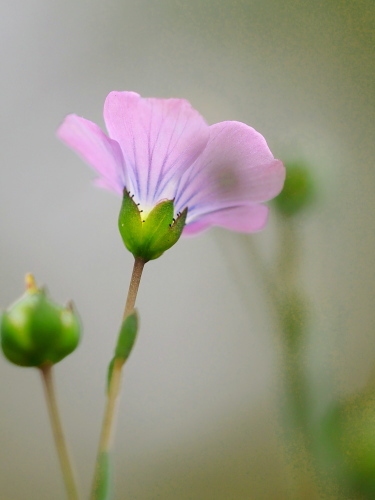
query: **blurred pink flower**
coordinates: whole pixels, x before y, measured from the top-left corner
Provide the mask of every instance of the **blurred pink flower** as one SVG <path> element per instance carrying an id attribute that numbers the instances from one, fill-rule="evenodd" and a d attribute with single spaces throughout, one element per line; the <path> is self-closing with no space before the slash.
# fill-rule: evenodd
<path id="1" fill-rule="evenodd" d="M 96 184 L 122 194 L 125 187 L 133 194 L 145 217 L 160 200 L 174 200 L 175 215 L 188 207 L 188 212 L 184 234 L 196 234 L 214 226 L 221 226 L 235 231 L 252 232 L 262 229 L 267 222 L 268 208 L 262 203 L 276 196 L 282 189 L 286 172 L 281 161 L 274 158 L 263 136 L 244 123 L 227 121 L 208 126 L 202 117 L 185 99 L 170 99 L 144 98 L 133 92 L 111 92 L 106 99 L 104 107 L 104 117 L 108 135 L 92 122 L 73 114 L 68 115 L 58 131 L 58 136 L 99 173 Z"/>

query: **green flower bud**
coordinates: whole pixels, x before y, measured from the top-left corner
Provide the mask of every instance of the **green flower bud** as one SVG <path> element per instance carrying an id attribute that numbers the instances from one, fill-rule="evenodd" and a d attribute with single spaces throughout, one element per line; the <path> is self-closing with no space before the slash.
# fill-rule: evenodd
<path id="1" fill-rule="evenodd" d="M 273 200 L 276 207 L 283 215 L 292 216 L 297 214 L 311 203 L 315 196 L 315 186 L 308 166 L 301 162 L 285 163 L 286 171 L 286 177 L 284 187 L 280 194 Z"/>
<path id="2" fill-rule="evenodd" d="M 45 364 L 53 364 L 59 362 L 76 348 L 80 339 L 80 324 L 71 304 L 64 308 L 51 301 L 47 296 L 45 291 L 37 288 L 32 275 L 26 275 L 26 292 L 22 297 L 0 316 L 0 327 L 1 347 L 6 358 L 11 362 L 17 365 L 39 367 Z"/>
<path id="3" fill-rule="evenodd" d="M 187 213 L 187 208 L 174 219 L 174 205 L 173 200 L 160 201 L 148 214 L 140 211 L 137 205 L 129 194 L 125 188 L 123 197 L 123 201 L 119 216 L 119 230 L 126 248 L 133 254 L 135 258 L 141 258 L 147 261 L 155 259 L 159 257 L 176 243 L 180 237 L 185 224 Z"/>

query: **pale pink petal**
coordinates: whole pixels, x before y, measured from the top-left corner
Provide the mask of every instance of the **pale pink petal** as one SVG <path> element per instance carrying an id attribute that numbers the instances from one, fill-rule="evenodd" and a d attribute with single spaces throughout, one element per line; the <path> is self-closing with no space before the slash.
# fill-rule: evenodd
<path id="1" fill-rule="evenodd" d="M 203 216 L 202 218 L 197 221 L 193 222 L 189 224 L 184 227 L 182 235 L 185 236 L 194 236 L 199 234 L 207 230 L 213 226 L 209 222 L 205 221 L 205 217 Z"/>
<path id="2" fill-rule="evenodd" d="M 274 197 L 281 191 L 285 176 L 285 170 L 281 161 L 274 159 L 263 136 L 252 128 L 240 122 L 222 122 L 209 127 L 210 139 L 203 153 L 199 156 L 194 164 L 181 178 L 178 187 L 178 194 L 176 198 L 176 209 L 181 212 L 187 205 L 191 216 L 195 217 L 200 214 L 226 207 L 239 205 L 245 203 L 257 203 L 266 201 Z"/>
<path id="3" fill-rule="evenodd" d="M 263 229 L 267 222 L 269 208 L 267 206 L 259 204 L 260 205 L 245 205 L 227 208 L 212 212 L 202 216 L 198 220 L 186 225 L 183 232 L 183 235 L 190 236 L 198 234 L 208 229 L 213 226 L 219 226 L 234 231 L 246 233 L 251 233 L 259 231 Z"/>
<path id="4" fill-rule="evenodd" d="M 101 177 L 94 180 L 94 184 L 99 187 L 102 188 L 112 191 L 120 195 L 124 194 L 123 193 L 123 189 L 119 184 L 105 178 Z"/>
<path id="5" fill-rule="evenodd" d="M 73 114 L 67 116 L 59 128 L 57 132 L 58 137 L 71 148 L 75 151 L 105 179 L 107 183 L 107 187 L 111 186 L 117 192 L 121 193 L 126 181 L 124 169 L 124 162 L 121 149 L 116 141 L 111 139 L 94 123 L 90 121 Z"/>
<path id="6" fill-rule="evenodd" d="M 120 144 L 132 185 L 126 186 L 138 196 L 138 201 L 145 205 L 152 205 L 163 198 L 173 198 L 175 182 L 170 182 L 174 176 L 182 174 L 195 160 L 205 147 L 208 139 L 208 127 L 201 115 L 186 101 L 182 99 L 166 99 L 144 98 L 133 92 L 111 92 L 107 97 L 104 108 L 104 117 L 109 135 Z"/>

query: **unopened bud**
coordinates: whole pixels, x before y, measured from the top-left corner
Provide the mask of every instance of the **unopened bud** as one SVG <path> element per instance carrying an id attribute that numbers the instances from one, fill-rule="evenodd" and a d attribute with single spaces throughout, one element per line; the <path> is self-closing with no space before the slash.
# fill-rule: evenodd
<path id="1" fill-rule="evenodd" d="M 29 366 L 38 367 L 45 364 L 53 364 L 59 362 L 76 348 L 80 339 L 80 325 L 78 317 L 71 304 L 64 308 L 50 300 L 44 289 L 38 289 L 32 275 L 28 274 L 26 278 L 26 291 L 24 295 L 0 316 L 0 325 L 1 347 L 6 358 L 13 363 L 22 366 Z"/>
<path id="2" fill-rule="evenodd" d="M 274 199 L 274 204 L 279 211 L 284 215 L 291 216 L 298 214 L 301 210 L 305 209 L 313 200 L 315 196 L 315 185 L 308 166 L 302 162 L 293 162 L 291 163 L 285 163 L 286 171 L 286 177 L 284 187 L 280 194 Z"/>

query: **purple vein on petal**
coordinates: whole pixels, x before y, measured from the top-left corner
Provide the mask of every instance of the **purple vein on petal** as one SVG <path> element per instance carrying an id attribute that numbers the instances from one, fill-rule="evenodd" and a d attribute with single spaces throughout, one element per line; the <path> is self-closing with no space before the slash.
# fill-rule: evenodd
<path id="1" fill-rule="evenodd" d="M 156 136 L 154 144 L 154 149 L 156 146 L 163 128 L 165 122 L 168 116 L 168 111 L 167 114 L 162 118 L 157 135 Z M 153 202 L 155 199 L 155 194 L 157 190 L 157 187 L 160 181 L 162 169 L 161 167 L 159 170 L 155 188 L 154 187 Z M 169 148 L 171 140 L 170 136 L 167 149 L 167 153 Z M 166 162 L 165 157 L 162 166 L 163 167 L 165 160 Z"/>
<path id="2" fill-rule="evenodd" d="M 188 204 L 198 193 L 199 192 L 195 191 L 183 202 L 182 203 L 181 199 L 186 192 L 186 187 L 198 177 L 202 170 L 198 169 L 194 169 L 194 165 L 193 168 L 189 170 L 187 174 L 187 178 L 183 181 L 184 185 L 183 187 L 178 193 L 175 199 L 175 203 L 177 207 L 178 202 L 179 203 L 185 207 L 189 205 Z M 182 178 L 180 178 L 180 182 L 182 182 Z"/>
<path id="3" fill-rule="evenodd" d="M 181 205 L 181 210 L 183 210 L 199 192 L 195 191 L 191 193 L 185 201 L 181 201 L 181 199 L 186 192 L 186 187 L 190 184 L 195 181 L 198 176 L 203 172 L 201 171 L 207 170 L 207 165 L 209 165 L 210 161 L 207 161 L 204 166 L 197 163 L 193 164 L 191 168 L 186 172 L 186 177 L 183 181 L 184 185 L 181 190 L 179 188 L 177 191 L 178 193 L 175 199 L 175 207 L 179 204 Z M 220 136 L 227 127 L 227 124 L 215 136 L 210 138 L 205 148 L 207 148 L 212 140 Z M 189 211 L 191 211 L 193 207 L 189 206 Z M 182 181 L 182 176 L 179 181 L 179 185 Z"/>
<path id="4" fill-rule="evenodd" d="M 174 175 L 178 174 L 179 168 L 169 176 L 166 175 L 174 169 L 175 165 L 179 163 L 183 165 L 186 163 L 187 149 L 186 147 L 181 153 L 169 167 L 160 181 L 164 181 L 157 191 L 157 196 L 163 191 Z M 188 126 L 189 118 L 186 121 L 184 126 L 175 144 L 169 154 L 170 155 Z M 194 155 L 191 155 L 191 164 L 193 164 L 197 157 L 200 153 L 200 151 L 196 151 Z M 181 181 L 182 175 L 178 179 L 178 186 Z M 183 162 L 179 161 L 185 156 L 185 161 Z M 176 192 L 178 191 L 176 188 Z"/>
<path id="5" fill-rule="evenodd" d="M 170 136 L 167 148 L 166 149 L 166 153 L 163 160 L 161 167 L 159 171 L 157 181 L 155 187 L 154 200 L 158 198 L 159 193 L 165 188 L 160 189 L 160 186 L 163 180 L 165 180 L 164 168 L 168 160 L 178 143 L 186 127 L 186 123 L 180 134 L 176 141 L 171 148 L 171 144 L 174 136 L 174 133 L 177 128 L 176 126 L 180 117 L 181 111 L 180 107 L 178 115 L 176 118 L 174 127 L 173 132 Z M 175 162 L 173 162 L 169 168 L 166 173 L 168 173 L 173 166 L 174 168 Z M 163 184 L 165 185 L 168 181 Z M 163 119 L 164 124 L 165 119 Z"/>
<path id="6" fill-rule="evenodd" d="M 133 122 L 131 116 L 129 118 L 130 126 L 128 126 L 124 118 L 124 124 L 126 128 L 129 132 L 130 137 L 131 136 L 134 164 L 131 165 L 133 174 L 133 177 L 137 186 L 138 194 L 139 197 L 140 195 L 140 184 L 137 166 L 136 164 L 137 162 L 137 151 L 136 144 L 133 127 Z M 132 187 L 135 188 L 135 186 Z"/>
<path id="7" fill-rule="evenodd" d="M 150 187 L 150 180 L 151 172 L 153 161 L 153 157 L 157 141 L 161 130 L 161 125 L 160 127 L 157 136 L 154 141 L 152 147 L 151 144 L 152 125 L 154 113 L 154 106 L 151 101 L 150 106 L 151 109 L 150 114 L 148 132 L 146 132 L 147 137 L 148 149 L 148 160 L 147 175 L 146 192 L 145 201 L 148 202 L 149 193 Z M 163 117 L 162 122 L 163 124 L 164 119 Z"/>
<path id="8" fill-rule="evenodd" d="M 166 175 L 173 170 L 176 164 L 180 163 L 180 158 L 186 153 L 186 149 L 178 156 L 176 157 L 175 161 L 171 163 L 165 172 L 163 172 L 165 166 L 169 158 L 178 144 L 180 140 L 186 129 L 189 119 L 187 119 L 184 126 L 181 131 L 176 141 L 171 150 L 169 150 L 163 162 L 161 172 L 159 176 L 157 189 L 157 193 L 162 192 L 165 187 L 168 183 L 171 178 Z M 160 186 L 164 180 L 164 183 L 160 189 Z M 177 128 L 175 125 L 174 132 Z M 173 172 L 172 177 L 175 173 L 177 172 Z M 173 136 L 172 134 L 171 139 L 172 141 Z M 168 147 L 169 149 L 170 142 Z"/>

